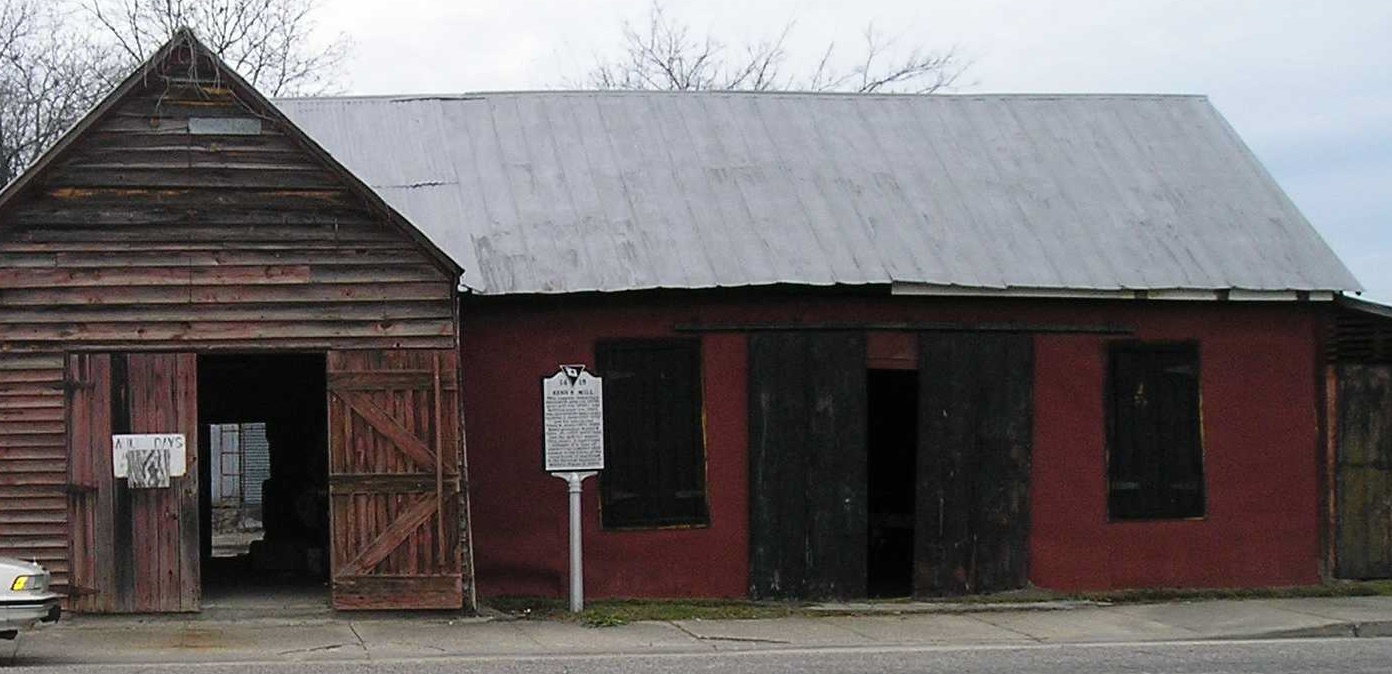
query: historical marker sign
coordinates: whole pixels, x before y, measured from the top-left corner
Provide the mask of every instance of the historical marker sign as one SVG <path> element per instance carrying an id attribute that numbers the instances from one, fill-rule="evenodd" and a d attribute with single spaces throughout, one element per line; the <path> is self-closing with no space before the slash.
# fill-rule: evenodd
<path id="1" fill-rule="evenodd" d="M 581 493 L 583 481 L 603 468 L 604 457 L 603 400 L 601 378 L 587 372 L 584 365 L 561 365 L 557 374 L 542 379 L 543 416 L 544 430 L 543 457 L 544 469 L 555 477 L 565 479 L 568 485 L 570 557 L 570 609 L 577 614 L 583 609 L 583 557 L 581 535 Z"/>
<path id="2" fill-rule="evenodd" d="M 603 408 L 602 379 L 587 372 L 584 365 L 563 365 L 556 374 L 542 379 L 544 435 L 544 467 L 547 472 L 569 472 L 602 470 L 604 457 L 603 440 Z"/>

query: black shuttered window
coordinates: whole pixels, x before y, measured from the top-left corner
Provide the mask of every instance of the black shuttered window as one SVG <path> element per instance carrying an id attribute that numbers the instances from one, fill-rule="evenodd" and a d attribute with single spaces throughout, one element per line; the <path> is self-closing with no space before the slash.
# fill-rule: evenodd
<path id="1" fill-rule="evenodd" d="M 1199 382 L 1199 357 L 1197 344 L 1125 343 L 1112 345 L 1109 356 L 1108 427 L 1109 516 L 1114 520 L 1180 519 L 1204 516 L 1205 504 Z"/>
<path id="2" fill-rule="evenodd" d="M 647 340 L 598 343 L 596 363 L 604 383 L 605 469 L 601 475 L 602 522 L 606 528 L 645 528 L 671 526 L 698 526 L 708 524 L 701 400 L 700 346 L 699 340 Z"/>

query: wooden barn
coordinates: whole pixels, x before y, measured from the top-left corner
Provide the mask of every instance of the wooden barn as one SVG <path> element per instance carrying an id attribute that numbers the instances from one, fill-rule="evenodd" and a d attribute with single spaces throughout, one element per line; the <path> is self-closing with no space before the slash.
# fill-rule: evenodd
<path id="1" fill-rule="evenodd" d="M 604 378 L 605 469 L 583 494 L 588 596 L 804 598 L 926 596 L 1010 590 L 1284 586 L 1319 583 L 1357 556 L 1382 564 L 1343 532 L 1380 540 L 1365 519 L 1375 497 L 1350 502 L 1346 473 L 1367 467 L 1344 446 L 1370 447 L 1346 402 L 1392 406 L 1384 387 L 1356 394 L 1352 361 L 1390 313 L 1344 296 L 1360 286 L 1205 98 L 1193 96 L 948 96 L 763 93 L 562 92 L 267 100 L 182 32 L 0 195 L 0 554 L 38 558 L 84 611 L 194 611 L 210 578 L 241 568 L 212 554 L 209 428 L 264 422 L 270 475 L 261 492 L 265 536 L 240 564 L 328 583 L 335 607 L 471 607 L 477 596 L 564 594 L 567 574 L 565 484 L 542 472 L 540 378 L 577 362 Z M 185 472 L 152 489 L 118 476 L 112 435 L 178 434 L 188 439 Z"/>
<path id="2" fill-rule="evenodd" d="M 332 601 L 337 608 L 458 607 L 473 602 L 461 467 L 457 301 L 458 266 L 193 39 L 182 33 L 127 79 L 26 173 L 0 193 L 0 553 L 38 560 L 50 569 L 78 612 L 197 611 L 209 553 L 208 427 L 219 422 L 264 421 L 273 440 L 266 508 L 283 515 L 270 542 L 282 571 L 332 569 Z M 114 476 L 113 434 L 181 434 L 188 440 L 187 471 L 167 488 L 136 489 Z M 291 527 L 282 521 L 298 511 L 310 511 Z"/>

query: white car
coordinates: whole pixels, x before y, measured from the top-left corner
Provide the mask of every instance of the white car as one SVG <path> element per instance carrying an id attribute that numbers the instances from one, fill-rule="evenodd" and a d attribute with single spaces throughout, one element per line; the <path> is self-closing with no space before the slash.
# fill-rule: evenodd
<path id="1" fill-rule="evenodd" d="M 39 565 L 7 557 L 0 557 L 0 639 L 14 639 L 20 630 L 30 629 L 36 625 L 57 622 L 61 615 L 60 596 L 49 591 L 50 574 Z"/>

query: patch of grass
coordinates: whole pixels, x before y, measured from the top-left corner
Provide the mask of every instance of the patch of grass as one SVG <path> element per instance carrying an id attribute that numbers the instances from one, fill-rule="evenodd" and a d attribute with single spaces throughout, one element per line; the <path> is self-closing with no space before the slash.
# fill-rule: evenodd
<path id="1" fill-rule="evenodd" d="M 1071 594 L 1069 598 L 1112 603 L 1149 603 L 1175 601 L 1231 599 L 1267 599 L 1325 597 L 1386 596 L 1392 595 L 1392 581 L 1336 581 L 1320 585 L 1261 588 L 1233 588 L 1199 589 L 1161 588 Z"/>
<path id="2" fill-rule="evenodd" d="M 587 602 L 585 610 L 579 614 L 569 613 L 567 600 L 530 597 L 498 597 L 484 602 L 490 607 L 518 619 L 577 622 L 592 627 L 609 627 L 642 621 L 714 620 L 777 618 L 792 616 L 823 616 L 832 614 L 807 609 L 816 602 L 799 603 L 764 601 L 705 599 L 605 599 Z M 1062 593 L 1033 588 L 992 594 L 937 598 L 921 600 L 906 598 L 859 600 L 853 603 L 894 604 L 926 603 L 983 604 L 1056 601 L 1089 601 L 1105 603 L 1148 603 L 1234 599 L 1375 596 L 1392 596 L 1392 581 L 1336 581 L 1321 585 L 1266 588 L 1206 589 L 1161 588 L 1081 593 Z"/>
<path id="3" fill-rule="evenodd" d="M 1089 601 L 1103 603 L 1152 603 L 1172 601 L 1188 601 L 1238 599 L 1374 596 L 1392 596 L 1392 581 L 1333 581 L 1320 585 L 1258 588 L 1155 588 L 1075 593 L 1056 592 L 1033 587 L 1000 593 L 916 599 L 904 598 L 864 600 L 856 602 L 878 604 L 919 603 L 986 604 L 1061 601 Z"/>
<path id="4" fill-rule="evenodd" d="M 977 604 L 1018 603 L 1070 600 L 1078 597 L 1032 587 L 1022 589 L 985 594 L 920 598 L 894 598 L 865 600 L 869 603 L 881 604 L 904 603 L 932 603 Z"/>
<path id="5" fill-rule="evenodd" d="M 587 602 L 585 610 L 578 615 L 569 613 L 567 601 L 552 599 L 512 597 L 488 599 L 487 605 L 506 614 L 523 619 L 578 621 L 589 626 L 599 627 L 620 625 L 638 621 L 660 621 L 775 618 L 802 614 L 802 605 L 791 603 L 709 599 L 606 599 Z"/>
<path id="6" fill-rule="evenodd" d="M 617 615 L 605 612 L 597 612 L 590 609 L 581 614 L 580 620 L 585 626 L 594 628 L 613 627 L 625 625 L 628 621 Z"/>

